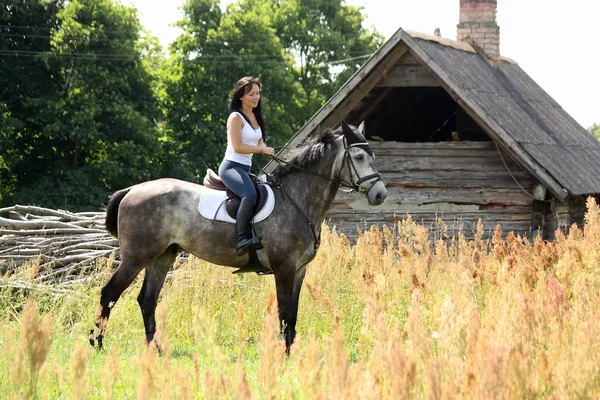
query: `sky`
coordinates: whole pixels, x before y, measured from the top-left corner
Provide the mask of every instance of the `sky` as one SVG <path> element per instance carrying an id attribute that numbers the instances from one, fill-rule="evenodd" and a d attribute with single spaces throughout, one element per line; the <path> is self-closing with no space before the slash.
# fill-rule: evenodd
<path id="1" fill-rule="evenodd" d="M 600 124 L 600 0 L 498 0 L 497 21 L 500 28 L 500 54 L 514 60 L 577 121 L 586 129 L 595 123 Z M 459 0 L 346 0 L 347 4 L 362 7 L 366 16 L 365 27 L 375 29 L 388 40 L 399 28 L 431 34 L 439 27 L 443 37 L 456 40 L 456 26 L 459 21 Z M 122 0 L 124 4 L 133 5 L 138 9 L 141 23 L 157 37 L 165 48 L 180 33 L 171 25 L 181 18 L 180 7 L 184 0 L 157 1 L 153 0 Z M 223 9 L 232 0 L 221 0 Z"/>

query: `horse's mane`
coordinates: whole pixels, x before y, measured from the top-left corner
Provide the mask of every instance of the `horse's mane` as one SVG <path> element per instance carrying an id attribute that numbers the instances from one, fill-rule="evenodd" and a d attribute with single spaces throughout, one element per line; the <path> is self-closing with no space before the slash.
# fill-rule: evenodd
<path id="1" fill-rule="evenodd" d="M 339 128 L 335 130 L 328 129 L 317 135 L 312 136 L 304 143 L 300 146 L 290 151 L 285 158 L 286 163 L 280 163 L 275 169 L 273 173 L 274 175 L 283 176 L 296 169 L 289 164 L 305 169 L 310 167 L 323 157 L 326 150 L 332 146 L 336 139 L 340 137 L 341 133 L 341 129 Z"/>

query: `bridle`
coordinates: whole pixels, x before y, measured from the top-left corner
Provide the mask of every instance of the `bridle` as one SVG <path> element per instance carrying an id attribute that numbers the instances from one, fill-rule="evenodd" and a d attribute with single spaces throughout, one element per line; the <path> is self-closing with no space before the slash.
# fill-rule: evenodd
<path id="1" fill-rule="evenodd" d="M 357 147 L 362 149 L 371 156 L 373 156 L 372 150 L 366 141 L 348 144 L 346 137 L 343 138 L 344 148 L 344 157 L 342 161 L 342 166 L 339 171 L 337 178 L 333 179 L 329 177 L 293 164 L 275 156 L 270 158 L 279 163 L 288 165 L 293 168 L 300 170 L 329 181 L 340 184 L 342 186 L 348 187 L 352 190 L 367 196 L 376 183 L 382 180 L 381 174 L 378 172 L 362 177 L 359 176 L 357 169 L 349 153 L 350 149 Z M 314 239 L 314 251 L 312 256 L 304 265 L 308 264 L 315 256 L 320 245 L 320 230 L 318 236 L 313 224 L 296 202 L 284 189 L 280 181 L 275 184 L 276 188 L 280 189 L 283 195 L 288 198 L 312 232 Z M 344 181 L 341 177 L 345 165 L 348 165 L 350 179 L 350 183 Z M 361 183 L 372 179 L 373 181 L 367 190 L 362 189 Z M 359 178 L 355 183 L 354 176 L 352 172 Z"/>
<path id="2" fill-rule="evenodd" d="M 372 151 L 367 142 L 360 142 L 351 144 L 347 144 L 346 138 L 344 138 L 344 151 L 345 149 L 343 163 L 347 161 L 348 168 L 350 172 L 350 182 L 349 184 L 343 181 L 341 177 L 343 166 L 340 169 L 337 181 L 339 181 L 341 185 L 348 187 L 357 192 L 362 194 L 364 192 L 366 197 L 377 182 L 382 181 L 381 173 L 377 172 L 366 176 L 360 177 L 353 160 L 349 153 L 350 149 L 355 147 L 360 148 L 372 157 L 373 155 Z M 362 189 L 361 185 L 363 182 L 373 180 L 367 190 Z M 355 183 L 354 181 L 354 175 L 359 178 Z"/>
<path id="3" fill-rule="evenodd" d="M 300 170 L 321 178 L 341 185 L 366 196 L 378 181 L 382 181 L 381 173 L 377 172 L 366 176 L 360 177 L 353 160 L 349 153 L 350 149 L 355 148 L 360 148 L 372 157 L 373 155 L 372 150 L 367 142 L 360 142 L 349 144 L 344 136 L 344 154 L 342 162 L 342 166 L 339 171 L 337 178 L 333 179 L 329 177 L 293 164 L 275 156 L 270 158 L 279 163 L 288 165 L 293 168 Z M 348 167 L 350 178 L 350 182 L 345 182 L 341 177 L 346 164 Z M 373 180 L 370 185 L 366 190 L 360 186 L 362 183 L 369 180 Z M 355 176 L 359 179 L 355 183 L 354 176 Z"/>

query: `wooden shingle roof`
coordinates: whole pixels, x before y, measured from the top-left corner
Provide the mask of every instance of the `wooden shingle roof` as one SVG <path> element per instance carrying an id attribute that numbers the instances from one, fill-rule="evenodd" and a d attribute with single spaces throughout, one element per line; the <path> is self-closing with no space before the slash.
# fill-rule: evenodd
<path id="1" fill-rule="evenodd" d="M 463 51 L 422 38 L 411 38 L 415 45 L 424 53 L 431 57 L 431 63 L 435 63 L 434 71 L 438 69 L 444 72 L 446 83 L 452 86 L 457 94 L 466 104 L 478 108 L 478 117 L 489 125 L 495 125 L 513 141 L 508 147 L 521 147 L 564 188 L 572 195 L 600 194 L 600 142 L 578 123 L 528 75 L 515 63 L 503 61 L 490 65 L 480 54 Z M 495 132 L 500 141 L 502 135 Z"/>
<path id="2" fill-rule="evenodd" d="M 295 147 L 320 127 L 336 126 L 380 80 L 384 78 L 398 60 L 409 50 L 438 79 L 441 86 L 459 103 L 490 137 L 506 150 L 562 201 L 569 195 L 600 194 L 600 143 L 567 113 L 528 75 L 512 60 L 505 58 L 493 63 L 480 54 L 469 44 L 399 29 L 289 141 L 288 147 Z"/>

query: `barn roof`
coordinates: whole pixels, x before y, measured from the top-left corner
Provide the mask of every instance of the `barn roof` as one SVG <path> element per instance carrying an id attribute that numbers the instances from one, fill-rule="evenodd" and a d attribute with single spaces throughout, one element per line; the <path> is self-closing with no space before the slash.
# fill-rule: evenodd
<path id="1" fill-rule="evenodd" d="M 493 140 L 509 153 L 562 201 L 569 195 L 600 194 L 600 143 L 585 129 L 579 124 L 528 75 L 513 61 L 503 57 L 497 62 L 490 61 L 469 44 L 399 29 L 288 142 L 288 149 L 296 146 L 321 127 L 335 126 L 350 114 L 357 115 L 356 109 L 362 107 L 366 98 L 373 102 L 371 90 L 392 74 L 396 62 L 409 52 L 423 65 L 432 76 Z"/>

